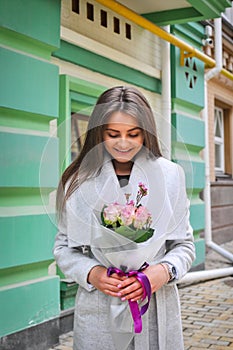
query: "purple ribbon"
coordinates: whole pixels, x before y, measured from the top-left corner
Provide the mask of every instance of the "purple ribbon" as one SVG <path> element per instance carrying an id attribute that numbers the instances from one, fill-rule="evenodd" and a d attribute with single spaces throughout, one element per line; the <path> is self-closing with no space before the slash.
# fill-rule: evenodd
<path id="1" fill-rule="evenodd" d="M 147 303 L 140 308 L 137 301 L 134 301 L 128 300 L 129 305 L 132 316 L 134 323 L 134 329 L 135 333 L 141 333 L 142 329 L 142 321 L 141 317 L 147 310 L 149 306 L 151 294 L 151 286 L 149 281 L 147 277 L 142 271 L 149 266 L 149 264 L 145 262 L 141 267 L 139 270 L 132 270 L 126 273 L 120 269 L 113 267 L 109 267 L 107 271 L 107 273 L 108 277 L 112 275 L 114 273 L 118 274 L 121 277 L 125 276 L 132 277 L 130 276 L 135 276 L 136 278 L 140 283 L 143 289 L 143 294 L 142 301 L 146 299 L 147 297 Z"/>

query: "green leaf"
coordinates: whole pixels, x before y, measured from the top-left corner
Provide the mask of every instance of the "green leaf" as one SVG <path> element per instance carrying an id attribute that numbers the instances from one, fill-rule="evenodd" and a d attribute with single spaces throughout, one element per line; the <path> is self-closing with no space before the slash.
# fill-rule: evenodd
<path id="1" fill-rule="evenodd" d="M 116 229 L 115 228 L 115 232 L 120 234 L 125 237 L 137 243 L 145 242 L 146 241 L 150 238 L 152 237 L 154 231 L 153 229 L 143 230 L 134 230 L 128 226 L 121 226 Z"/>

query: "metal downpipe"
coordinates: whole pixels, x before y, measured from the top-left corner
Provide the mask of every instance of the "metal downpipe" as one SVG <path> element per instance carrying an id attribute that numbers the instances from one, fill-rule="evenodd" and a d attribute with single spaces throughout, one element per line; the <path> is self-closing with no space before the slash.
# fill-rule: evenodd
<path id="1" fill-rule="evenodd" d="M 162 110 L 161 127 L 162 131 L 161 134 L 163 139 L 161 143 L 162 148 L 164 156 L 168 159 L 171 159 L 171 131 L 170 133 L 171 127 L 171 82 L 170 59 L 170 44 L 164 40 L 162 43 L 162 68 L 161 66 L 162 74 L 162 93 L 161 97 L 162 99 Z M 168 33 L 170 30 L 170 26 L 166 26 L 165 29 Z"/>

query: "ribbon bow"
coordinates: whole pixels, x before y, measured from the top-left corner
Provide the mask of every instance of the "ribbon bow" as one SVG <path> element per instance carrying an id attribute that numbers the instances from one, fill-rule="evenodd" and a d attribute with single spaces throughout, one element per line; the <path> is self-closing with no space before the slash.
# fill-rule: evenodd
<path id="1" fill-rule="evenodd" d="M 151 288 L 150 283 L 147 277 L 142 271 L 149 266 L 149 264 L 145 262 L 141 267 L 139 270 L 132 270 L 128 272 L 125 272 L 120 269 L 114 267 L 110 267 L 107 269 L 107 273 L 108 277 L 112 275 L 114 273 L 118 274 L 121 277 L 125 276 L 132 277 L 130 276 L 135 276 L 136 278 L 140 283 L 143 289 L 143 294 L 142 301 L 146 299 L 147 296 L 147 303 L 140 308 L 137 301 L 134 301 L 128 300 L 129 305 L 132 316 L 134 323 L 134 329 L 135 333 L 141 333 L 142 329 L 142 321 L 141 317 L 147 310 L 149 306 L 151 294 Z"/>

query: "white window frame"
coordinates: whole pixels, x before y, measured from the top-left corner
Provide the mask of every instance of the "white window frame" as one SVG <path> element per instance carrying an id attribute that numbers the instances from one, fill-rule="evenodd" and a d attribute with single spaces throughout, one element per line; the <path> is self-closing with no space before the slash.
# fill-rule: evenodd
<path id="1" fill-rule="evenodd" d="M 215 160 L 215 171 L 218 172 L 224 173 L 225 169 L 225 165 L 224 154 L 225 150 L 224 149 L 224 111 L 222 108 L 216 107 L 215 106 L 214 117 L 214 145 L 220 147 L 220 154 L 219 152 L 220 158 L 220 166 L 216 166 L 216 159 Z M 216 133 L 217 121 L 220 128 L 220 132 L 221 136 L 216 136 Z M 215 157 L 216 157 L 216 153 L 215 152 Z"/>

